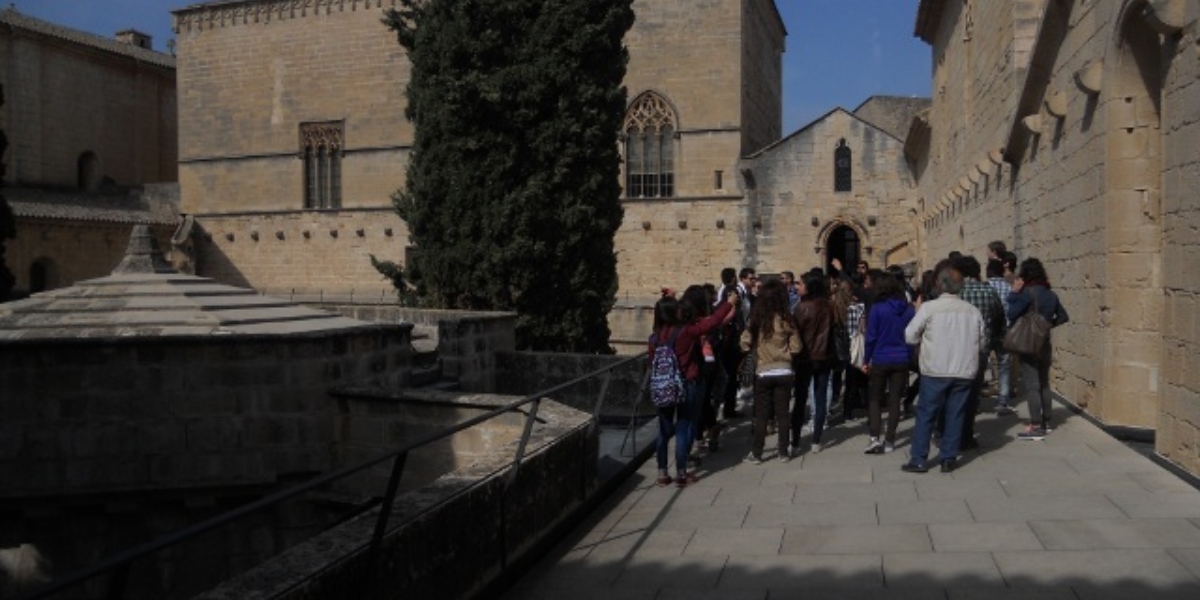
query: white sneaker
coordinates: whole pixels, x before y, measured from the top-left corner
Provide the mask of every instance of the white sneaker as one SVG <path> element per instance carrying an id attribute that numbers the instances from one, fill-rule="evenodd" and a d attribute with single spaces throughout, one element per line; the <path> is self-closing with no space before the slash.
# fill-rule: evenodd
<path id="1" fill-rule="evenodd" d="M 800 435 L 805 436 L 813 434 L 813 427 L 811 423 L 803 425 L 801 430 Z"/>
<path id="2" fill-rule="evenodd" d="M 892 453 L 895 449 L 893 442 L 884 442 L 883 449 L 883 453 Z"/>
<path id="3" fill-rule="evenodd" d="M 810 454 L 819 454 L 822 450 L 822 446 L 820 442 L 812 442 L 811 447 Z"/>
<path id="4" fill-rule="evenodd" d="M 744 462 L 757 465 L 761 465 L 763 461 L 760 457 L 757 456 L 752 452 L 745 457 Z"/>
<path id="5" fill-rule="evenodd" d="M 867 454 L 882 454 L 884 451 L 884 444 L 876 437 L 870 437 L 868 445 L 864 453 Z"/>

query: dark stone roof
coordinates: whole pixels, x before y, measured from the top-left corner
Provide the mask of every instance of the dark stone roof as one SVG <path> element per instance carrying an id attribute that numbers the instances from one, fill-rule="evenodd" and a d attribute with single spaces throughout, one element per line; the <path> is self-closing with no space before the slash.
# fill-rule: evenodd
<path id="1" fill-rule="evenodd" d="M 288 301 L 260 295 L 252 290 L 225 285 L 206 278 L 179 274 L 165 262 L 156 241 L 145 225 L 136 225 L 133 230 L 125 258 L 110 276 L 78 282 L 73 286 L 36 294 L 27 299 L 0 304 L 0 343 L 24 340 L 103 338 L 205 337 L 213 335 L 271 335 L 302 334 L 370 327 L 375 325 L 345 317 L 337 313 L 307 308 Z"/>
<path id="2" fill-rule="evenodd" d="M 913 97 L 876 95 L 869 98 L 852 111 L 858 117 L 880 128 L 899 139 L 904 140 L 908 134 L 913 117 L 931 106 L 931 99 L 922 97 Z"/>
<path id="3" fill-rule="evenodd" d="M 16 28 L 75 43 L 174 70 L 177 63 L 172 55 L 146 49 L 109 38 L 55 24 L 25 15 L 11 7 L 0 11 L 0 22 Z"/>
<path id="4" fill-rule="evenodd" d="M 123 193 L 110 193 L 7 187 L 0 190 L 17 218 L 134 224 L 173 225 L 180 223 L 178 201 L 142 192 L 136 189 Z"/>

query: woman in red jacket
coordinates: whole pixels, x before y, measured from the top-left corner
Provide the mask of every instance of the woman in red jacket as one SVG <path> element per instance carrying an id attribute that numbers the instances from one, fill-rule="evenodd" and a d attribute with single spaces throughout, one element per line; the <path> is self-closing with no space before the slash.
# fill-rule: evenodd
<path id="1" fill-rule="evenodd" d="M 674 351 L 684 382 L 684 398 L 678 405 L 658 408 L 659 434 L 657 443 L 658 483 L 663 486 L 675 482 L 680 488 L 696 482 L 696 477 L 686 469 L 694 432 L 693 421 L 697 418 L 702 387 L 700 383 L 700 368 L 703 361 L 701 342 L 704 335 L 722 323 L 739 300 L 737 293 L 733 293 L 710 315 L 697 321 L 694 316 L 698 311 L 688 303 L 678 301 L 672 296 L 664 296 L 655 306 L 656 331 L 650 339 L 649 349 L 652 356 L 659 343 L 665 344 L 674 337 Z M 667 446 L 672 435 L 676 437 L 676 478 L 669 475 Z"/>

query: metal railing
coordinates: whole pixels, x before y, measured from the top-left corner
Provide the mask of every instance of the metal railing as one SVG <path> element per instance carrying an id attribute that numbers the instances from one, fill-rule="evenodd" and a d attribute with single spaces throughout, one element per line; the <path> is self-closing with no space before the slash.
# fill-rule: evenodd
<path id="1" fill-rule="evenodd" d="M 528 444 L 542 399 L 596 377 L 604 376 L 593 412 L 589 434 L 595 434 L 613 371 L 630 363 L 646 359 L 647 354 L 643 352 L 566 382 L 524 397 L 365 461 L 325 474 L 172 533 L 123 551 L 82 570 L 76 571 L 21 596 L 18 600 L 40 600 L 65 592 L 109 573 L 105 599 L 114 600 L 124 599 L 133 562 L 176 546 L 258 511 L 273 507 L 283 502 L 388 461 L 393 461 L 386 489 L 380 502 L 373 534 L 367 553 L 367 576 L 363 578 L 364 586 L 370 586 L 374 567 L 379 561 L 379 553 L 409 453 L 497 417 L 531 404 L 505 485 L 507 491 L 515 481 Z M 635 433 L 634 423 L 638 416 L 637 408 L 645 391 L 645 376 L 637 394 L 631 401 L 630 427 L 625 437 Z"/>

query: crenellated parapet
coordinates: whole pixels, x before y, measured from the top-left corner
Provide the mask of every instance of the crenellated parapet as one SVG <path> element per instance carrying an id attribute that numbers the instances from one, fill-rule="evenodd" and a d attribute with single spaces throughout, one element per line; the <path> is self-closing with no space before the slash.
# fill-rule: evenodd
<path id="1" fill-rule="evenodd" d="M 198 31 L 251 24 L 261 24 L 318 15 L 395 7 L 399 0 L 234 0 L 223 2 L 214 2 L 190 6 L 173 12 L 173 29 L 175 33 Z"/>

